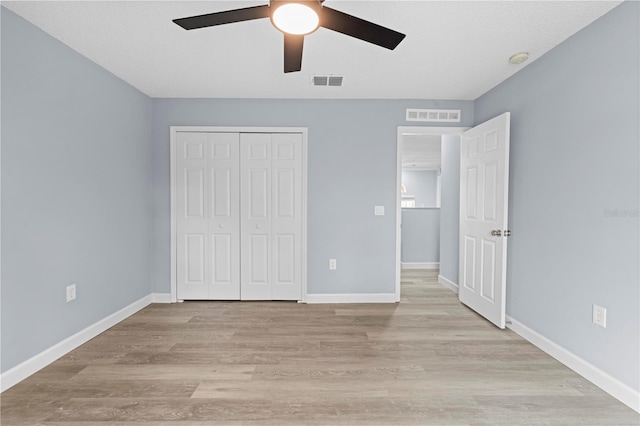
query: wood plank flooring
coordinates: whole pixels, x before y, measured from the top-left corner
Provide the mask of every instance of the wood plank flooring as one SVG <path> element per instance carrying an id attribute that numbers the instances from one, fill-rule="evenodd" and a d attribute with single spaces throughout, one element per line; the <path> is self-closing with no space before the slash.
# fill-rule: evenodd
<path id="1" fill-rule="evenodd" d="M 85 344 L 1 395 L 1 426 L 22 425 L 186 425 L 636 425 L 640 424 L 639 415 L 510 331 L 499 330 L 459 303 L 455 294 L 437 283 L 437 271 L 408 271 L 403 274 L 403 301 L 398 304 L 308 305 L 285 302 L 187 302 L 180 304 L 153 304 Z"/>

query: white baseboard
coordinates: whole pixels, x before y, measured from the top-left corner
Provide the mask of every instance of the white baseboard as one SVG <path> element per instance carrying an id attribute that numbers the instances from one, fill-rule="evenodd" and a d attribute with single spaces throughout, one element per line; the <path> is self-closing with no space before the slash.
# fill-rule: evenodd
<path id="1" fill-rule="evenodd" d="M 151 302 L 154 303 L 172 303 L 171 297 L 171 293 L 151 293 Z"/>
<path id="2" fill-rule="evenodd" d="M 507 327 L 525 339 L 560 362 L 634 410 L 640 413 L 640 391 L 634 389 L 606 373 L 559 345 L 514 319 L 507 316 Z"/>
<path id="3" fill-rule="evenodd" d="M 438 282 L 452 291 L 457 294 L 458 294 L 459 290 L 459 285 L 453 282 L 441 275 L 438 275 Z"/>
<path id="4" fill-rule="evenodd" d="M 148 295 L 99 321 L 51 347 L 5 372 L 0 375 L 0 392 L 3 392 L 71 351 L 81 345 L 152 303 L 152 295 Z"/>
<path id="5" fill-rule="evenodd" d="M 401 262 L 401 269 L 405 270 L 422 269 L 429 269 L 427 270 L 439 269 L 440 265 L 439 262 Z"/>
<path id="6" fill-rule="evenodd" d="M 307 294 L 305 302 L 311 304 L 329 303 L 333 304 L 350 303 L 395 303 L 398 301 L 395 293 L 381 293 L 377 294 Z"/>

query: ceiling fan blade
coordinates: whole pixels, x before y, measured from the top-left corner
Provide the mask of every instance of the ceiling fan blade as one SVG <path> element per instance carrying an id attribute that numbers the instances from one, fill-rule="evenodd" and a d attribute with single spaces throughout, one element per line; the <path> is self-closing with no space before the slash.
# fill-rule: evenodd
<path id="1" fill-rule="evenodd" d="M 173 22 L 185 29 L 189 30 L 226 24 L 251 20 L 270 17 L 270 9 L 268 5 L 262 5 L 251 7 L 231 10 L 208 14 L 182 18 L 174 19 Z"/>
<path id="2" fill-rule="evenodd" d="M 323 6 L 320 13 L 320 26 L 385 48 L 392 50 L 405 38 L 405 34 L 390 29 L 345 13 Z"/>
<path id="3" fill-rule="evenodd" d="M 304 35 L 298 35 L 284 34 L 284 73 L 301 71 L 301 67 L 304 39 Z"/>

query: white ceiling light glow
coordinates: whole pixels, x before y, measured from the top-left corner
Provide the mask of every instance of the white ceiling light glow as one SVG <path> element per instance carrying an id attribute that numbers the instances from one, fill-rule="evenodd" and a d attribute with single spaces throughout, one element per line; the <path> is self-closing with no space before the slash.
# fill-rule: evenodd
<path id="1" fill-rule="evenodd" d="M 281 31 L 288 34 L 299 35 L 305 35 L 313 32 L 319 27 L 319 17 L 315 10 L 308 6 L 297 3 L 287 3 L 278 7 L 273 13 L 271 18 L 274 25 Z"/>

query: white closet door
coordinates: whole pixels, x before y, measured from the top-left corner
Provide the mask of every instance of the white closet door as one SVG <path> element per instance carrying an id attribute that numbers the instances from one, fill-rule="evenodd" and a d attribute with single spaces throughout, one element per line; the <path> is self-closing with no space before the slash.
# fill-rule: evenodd
<path id="1" fill-rule="evenodd" d="M 300 300 L 302 276 L 301 272 L 302 256 L 301 242 L 302 222 L 302 178 L 301 174 L 302 158 L 302 134 L 290 133 L 292 134 L 272 134 L 272 193 L 273 197 L 272 214 L 272 250 L 273 256 L 272 267 L 272 300 Z"/>
<path id="2" fill-rule="evenodd" d="M 211 204 L 209 225 L 211 274 L 209 290 L 209 300 L 240 300 L 240 263 L 239 176 L 239 133 L 209 133 L 208 138 L 211 147 L 210 168 L 210 196 Z"/>
<path id="3" fill-rule="evenodd" d="M 240 149 L 241 193 L 241 296 L 241 300 L 271 300 L 271 159 L 271 134 L 263 133 L 240 134 Z"/>
<path id="4" fill-rule="evenodd" d="M 299 133 L 232 133 L 184 131 L 176 133 L 176 234 L 177 300 L 300 300 L 302 296 L 302 238 L 303 190 L 302 183 L 303 135 Z"/>
<path id="5" fill-rule="evenodd" d="M 177 133 L 177 186 L 178 190 L 177 205 L 177 295 L 178 299 L 202 299 L 208 297 L 208 284 L 209 266 L 207 260 L 209 250 L 208 227 L 208 192 L 205 186 L 207 181 L 208 167 L 207 153 L 208 149 L 207 135 L 202 133 Z"/>
<path id="6" fill-rule="evenodd" d="M 241 232 L 242 244 L 241 267 L 241 300 L 301 300 L 302 276 L 302 138 L 302 134 L 275 134 L 240 134 L 241 178 Z"/>
<path id="7" fill-rule="evenodd" d="M 239 262 L 239 204 L 238 133 L 221 133 L 177 132 L 177 139 L 177 265 L 177 299 L 183 300 L 209 299 L 207 300 L 238 300 L 240 295 Z"/>

